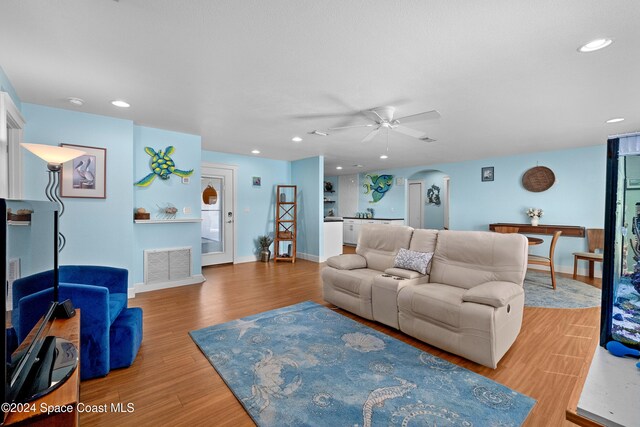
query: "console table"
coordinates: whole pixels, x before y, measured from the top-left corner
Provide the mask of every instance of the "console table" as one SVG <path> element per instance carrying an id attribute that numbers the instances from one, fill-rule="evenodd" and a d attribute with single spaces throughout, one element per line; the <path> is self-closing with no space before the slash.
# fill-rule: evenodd
<path id="1" fill-rule="evenodd" d="M 584 238 L 586 234 L 585 231 L 585 227 L 568 225 L 551 225 L 541 224 L 537 226 L 533 226 L 530 224 L 504 223 L 494 223 L 489 225 L 490 231 L 495 231 L 495 227 L 500 226 L 517 227 L 519 233 L 528 234 L 553 235 L 557 231 L 562 231 L 561 237 L 577 237 Z"/>
<path id="2" fill-rule="evenodd" d="M 37 410 L 33 412 L 12 412 L 8 414 L 4 425 L 68 427 L 78 426 L 78 418 L 77 405 L 79 401 L 80 385 L 79 365 L 68 379 L 58 388 L 38 399 L 31 402 Z M 55 319 L 50 329 L 43 334 L 64 338 L 71 342 L 80 350 L 80 310 L 76 308 L 76 315 L 69 319 Z M 47 414 L 39 410 L 42 406 L 47 407 L 73 406 L 73 410 L 69 412 L 54 412 Z"/>

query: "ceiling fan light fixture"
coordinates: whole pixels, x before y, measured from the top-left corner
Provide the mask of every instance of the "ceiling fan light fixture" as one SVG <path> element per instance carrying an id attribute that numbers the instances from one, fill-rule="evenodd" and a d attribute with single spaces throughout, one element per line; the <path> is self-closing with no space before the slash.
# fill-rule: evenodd
<path id="1" fill-rule="evenodd" d="M 615 123 L 621 122 L 625 120 L 624 118 L 620 117 L 616 118 L 613 118 L 606 121 L 606 123 L 610 124 Z"/>
<path id="2" fill-rule="evenodd" d="M 588 53 L 603 49 L 607 47 L 612 44 L 613 40 L 609 38 L 600 38 L 591 41 L 585 44 L 578 48 L 578 51 L 582 53 Z"/>

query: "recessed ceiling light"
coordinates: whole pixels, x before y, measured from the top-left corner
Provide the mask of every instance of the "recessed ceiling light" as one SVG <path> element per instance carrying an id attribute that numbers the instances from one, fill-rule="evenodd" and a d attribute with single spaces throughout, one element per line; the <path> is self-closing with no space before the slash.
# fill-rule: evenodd
<path id="1" fill-rule="evenodd" d="M 255 149 L 251 151 L 251 153 L 256 154 L 260 154 L 260 151 L 256 149 Z"/>
<path id="2" fill-rule="evenodd" d="M 66 99 L 68 102 L 76 106 L 81 106 L 84 104 L 84 100 L 74 97 L 70 97 Z"/>
<path id="3" fill-rule="evenodd" d="M 383 154 L 383 155 L 380 156 L 380 159 L 387 159 L 388 157 L 388 156 Z"/>
<path id="4" fill-rule="evenodd" d="M 604 48 L 612 44 L 613 40 L 608 38 L 602 38 L 593 40 L 577 49 L 582 53 L 587 53 L 596 51 Z"/>
<path id="5" fill-rule="evenodd" d="M 130 106 L 130 104 L 125 101 L 121 100 L 113 100 L 115 101 L 111 101 L 112 105 L 122 108 L 129 108 Z"/>
<path id="6" fill-rule="evenodd" d="M 336 168 L 337 170 L 341 170 L 344 168 L 341 166 L 337 166 Z"/>
<path id="7" fill-rule="evenodd" d="M 292 141 L 295 142 L 300 142 L 304 139 L 300 138 L 302 137 L 296 136 L 292 138 Z"/>
<path id="8" fill-rule="evenodd" d="M 616 123 L 624 121 L 626 119 L 619 117 L 621 118 L 613 118 L 606 121 L 606 123 Z"/>

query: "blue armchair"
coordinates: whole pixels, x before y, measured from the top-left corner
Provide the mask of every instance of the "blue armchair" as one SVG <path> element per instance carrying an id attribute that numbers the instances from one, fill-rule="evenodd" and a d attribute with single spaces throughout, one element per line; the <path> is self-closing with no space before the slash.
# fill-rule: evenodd
<path id="1" fill-rule="evenodd" d="M 75 307 L 81 309 L 81 379 L 87 379 L 106 375 L 110 371 L 113 358 L 110 353 L 119 350 L 110 347 L 110 330 L 119 329 L 113 326 L 121 313 L 124 320 L 132 316 L 124 316 L 123 312 L 127 311 L 128 271 L 120 268 L 97 266 L 59 266 L 59 300 L 71 299 Z M 47 271 L 16 280 L 13 285 L 13 302 L 12 321 L 19 340 L 22 341 L 37 322 L 53 297 L 53 271 Z M 141 313 L 140 309 L 129 309 L 140 311 L 138 328 L 140 342 L 142 337 Z M 139 346 L 138 342 L 133 354 L 134 359 Z M 118 367 L 123 366 L 121 362 Z"/>

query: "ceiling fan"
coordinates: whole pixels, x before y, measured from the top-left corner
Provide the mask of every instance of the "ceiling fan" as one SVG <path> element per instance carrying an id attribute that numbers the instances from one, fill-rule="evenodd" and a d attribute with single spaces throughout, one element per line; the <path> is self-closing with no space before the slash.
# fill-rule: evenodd
<path id="1" fill-rule="evenodd" d="M 327 131 L 315 130 L 307 133 L 322 136 L 327 136 L 334 131 L 364 127 L 373 127 L 374 129 L 363 138 L 362 142 L 369 142 L 383 129 L 392 130 L 423 141 L 432 142 L 436 140 L 427 137 L 424 132 L 404 126 L 404 123 L 440 118 L 440 114 L 437 110 L 433 110 L 414 114 L 394 119 L 395 107 L 391 106 L 386 106 L 360 112 L 374 123 L 372 123 L 328 128 Z"/>

